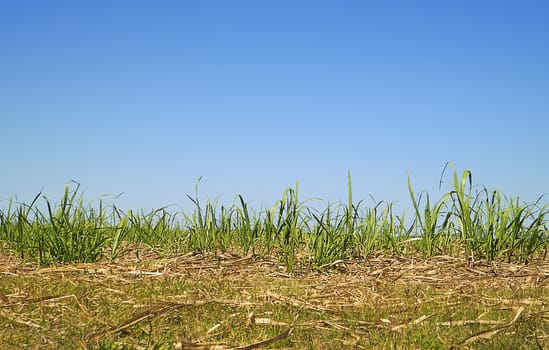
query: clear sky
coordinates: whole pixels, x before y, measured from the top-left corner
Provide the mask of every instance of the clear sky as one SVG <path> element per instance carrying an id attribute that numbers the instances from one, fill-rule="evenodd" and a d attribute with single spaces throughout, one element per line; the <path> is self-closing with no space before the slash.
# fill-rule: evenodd
<path id="1" fill-rule="evenodd" d="M 427 190 L 437 198 L 439 177 L 447 161 L 453 162 L 459 170 L 471 169 L 474 182 L 532 202 L 549 190 L 549 1 L 466 0 L 462 1 L 257 1 L 21 0 L 0 2 L 0 201 L 16 195 L 19 201 L 30 202 L 39 190 L 58 201 L 68 180 L 80 181 L 85 198 L 91 200 L 102 194 L 124 194 L 115 202 L 123 208 L 151 209 L 171 204 L 191 208 L 185 194 L 194 194 L 196 180 L 201 176 L 200 195 L 230 204 L 239 193 L 255 207 L 268 207 L 299 180 L 301 197 L 319 197 L 329 202 L 346 198 L 347 170 L 352 172 L 355 199 L 391 200 L 408 207 L 407 172 L 416 191 Z"/>

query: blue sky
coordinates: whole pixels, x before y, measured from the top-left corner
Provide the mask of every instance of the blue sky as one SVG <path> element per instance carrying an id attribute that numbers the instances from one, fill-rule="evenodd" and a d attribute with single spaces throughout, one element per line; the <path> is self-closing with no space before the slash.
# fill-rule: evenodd
<path id="1" fill-rule="evenodd" d="M 355 198 L 394 201 L 408 207 L 407 172 L 416 191 L 427 190 L 436 198 L 440 173 L 449 160 L 460 170 L 471 169 L 474 182 L 532 202 L 549 190 L 548 134 L 549 126 L 549 3 L 545 1 L 128 1 L 34 1 L 0 1 L 0 165 L 0 201 L 14 196 L 28 203 L 41 188 L 50 198 L 59 199 L 68 180 L 79 181 L 85 197 L 91 200 L 102 194 L 123 194 L 115 203 L 124 208 L 150 209 L 172 204 L 191 209 L 187 194 L 193 194 L 199 176 L 201 195 L 230 204 L 236 194 L 241 194 L 256 207 L 271 206 L 287 188 L 299 183 L 302 198 L 319 197 L 329 202 L 346 198 L 346 173 L 351 170 Z"/>

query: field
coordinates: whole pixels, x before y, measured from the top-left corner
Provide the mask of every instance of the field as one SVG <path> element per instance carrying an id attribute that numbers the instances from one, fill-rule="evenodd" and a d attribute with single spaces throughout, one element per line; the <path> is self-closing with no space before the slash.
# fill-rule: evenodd
<path id="1" fill-rule="evenodd" d="M 171 213 L 164 208 L 149 213 L 125 211 L 99 201 L 88 205 L 79 194 L 79 184 L 70 183 L 57 205 L 40 194 L 30 204 L 11 202 L 0 213 L 0 341 L 3 349 L 252 349 L 259 348 L 286 349 L 384 349 L 407 348 L 452 349 L 549 349 L 549 276 L 547 206 L 505 197 L 499 191 L 473 185 L 469 170 L 459 176 L 453 167 L 449 191 L 433 204 L 427 193 L 416 194 L 408 181 L 414 216 L 408 219 L 394 214 L 391 203 L 378 202 L 370 206 L 354 201 L 350 174 L 348 181 L 348 200 L 319 210 L 300 200 L 298 186 L 288 189 L 272 208 L 254 211 L 240 195 L 231 207 L 220 206 L 214 201 L 201 202 L 198 195 L 189 198 L 195 205 L 194 213 Z"/>

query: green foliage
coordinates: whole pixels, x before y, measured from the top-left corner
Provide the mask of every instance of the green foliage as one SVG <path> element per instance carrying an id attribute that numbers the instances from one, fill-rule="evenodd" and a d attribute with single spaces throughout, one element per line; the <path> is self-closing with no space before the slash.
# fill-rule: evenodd
<path id="1" fill-rule="evenodd" d="M 421 194 L 417 199 L 414 193 L 411 184 L 410 178 L 408 176 L 408 184 L 409 192 L 415 213 L 415 223 L 418 234 L 421 238 L 420 243 L 420 248 L 423 254 L 429 257 L 443 252 L 445 246 L 449 244 L 451 240 L 451 235 L 448 229 L 450 227 L 449 223 L 453 213 L 448 210 L 447 200 L 452 194 L 447 193 L 431 208 L 429 194 L 425 194 L 426 202 L 422 213 L 419 204 L 421 201 Z M 443 219 L 442 224 L 439 224 L 439 219 Z"/>
<path id="2" fill-rule="evenodd" d="M 409 224 L 403 216 L 394 216 L 392 203 L 382 201 L 368 207 L 363 201 L 354 203 L 350 172 L 348 176 L 348 197 L 346 203 L 330 203 L 323 211 L 307 206 L 308 201 L 300 202 L 298 185 L 285 191 L 280 199 L 270 208 L 259 211 L 252 210 L 242 196 L 238 195 L 231 207 L 218 206 L 217 200 L 201 202 L 198 195 L 199 178 L 194 197 L 188 197 L 194 205 L 193 213 L 178 212 L 174 214 L 163 208 L 148 213 L 131 211 L 124 213 L 113 205 L 106 207 L 101 200 L 97 206 L 86 205 L 79 193 L 79 184 L 68 183 L 60 202 L 56 206 L 39 192 L 30 204 L 20 204 L 11 199 L 4 211 L 0 210 L 0 246 L 15 252 L 22 257 L 35 260 L 42 264 L 97 261 L 106 254 L 113 259 L 125 253 L 130 245 L 141 244 L 160 251 L 226 252 L 230 248 L 244 253 L 277 255 L 290 271 L 300 264 L 311 264 L 319 269 L 337 260 L 365 256 L 378 251 L 394 254 L 421 254 L 427 257 L 437 255 L 464 255 L 470 259 L 479 259 L 527 262 L 537 257 L 546 257 L 549 237 L 546 219 L 549 207 L 540 205 L 541 198 L 533 204 L 521 203 L 518 198 L 507 198 L 498 191 L 473 186 L 472 174 L 468 169 L 459 176 L 453 164 L 447 163 L 453 172 L 450 190 L 433 203 L 427 193 L 414 194 L 409 176 L 408 185 L 414 216 Z M 42 199 L 45 209 L 38 209 Z"/>

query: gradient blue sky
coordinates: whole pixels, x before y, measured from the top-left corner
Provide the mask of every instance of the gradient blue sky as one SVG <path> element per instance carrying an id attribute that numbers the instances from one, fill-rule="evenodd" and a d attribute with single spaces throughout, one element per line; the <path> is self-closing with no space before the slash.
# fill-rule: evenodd
<path id="1" fill-rule="evenodd" d="M 14 196 L 28 203 L 41 188 L 50 198 L 59 199 L 68 180 L 80 181 L 85 198 L 91 200 L 100 195 L 124 193 L 115 203 L 124 208 L 150 209 L 172 204 L 191 209 L 187 194 L 194 194 L 196 180 L 201 176 L 201 195 L 230 204 L 238 193 L 258 207 L 270 206 L 298 180 L 302 197 L 320 197 L 329 202 L 346 198 L 347 170 L 352 172 L 355 199 L 388 200 L 408 206 L 407 171 L 416 191 L 427 190 L 437 198 L 439 177 L 446 162 L 451 160 L 459 170 L 471 169 L 474 182 L 532 202 L 549 190 L 549 36 L 549 1 L 165 1 L 111 0 L 75 1 L 0 1 L 0 201 Z"/>

